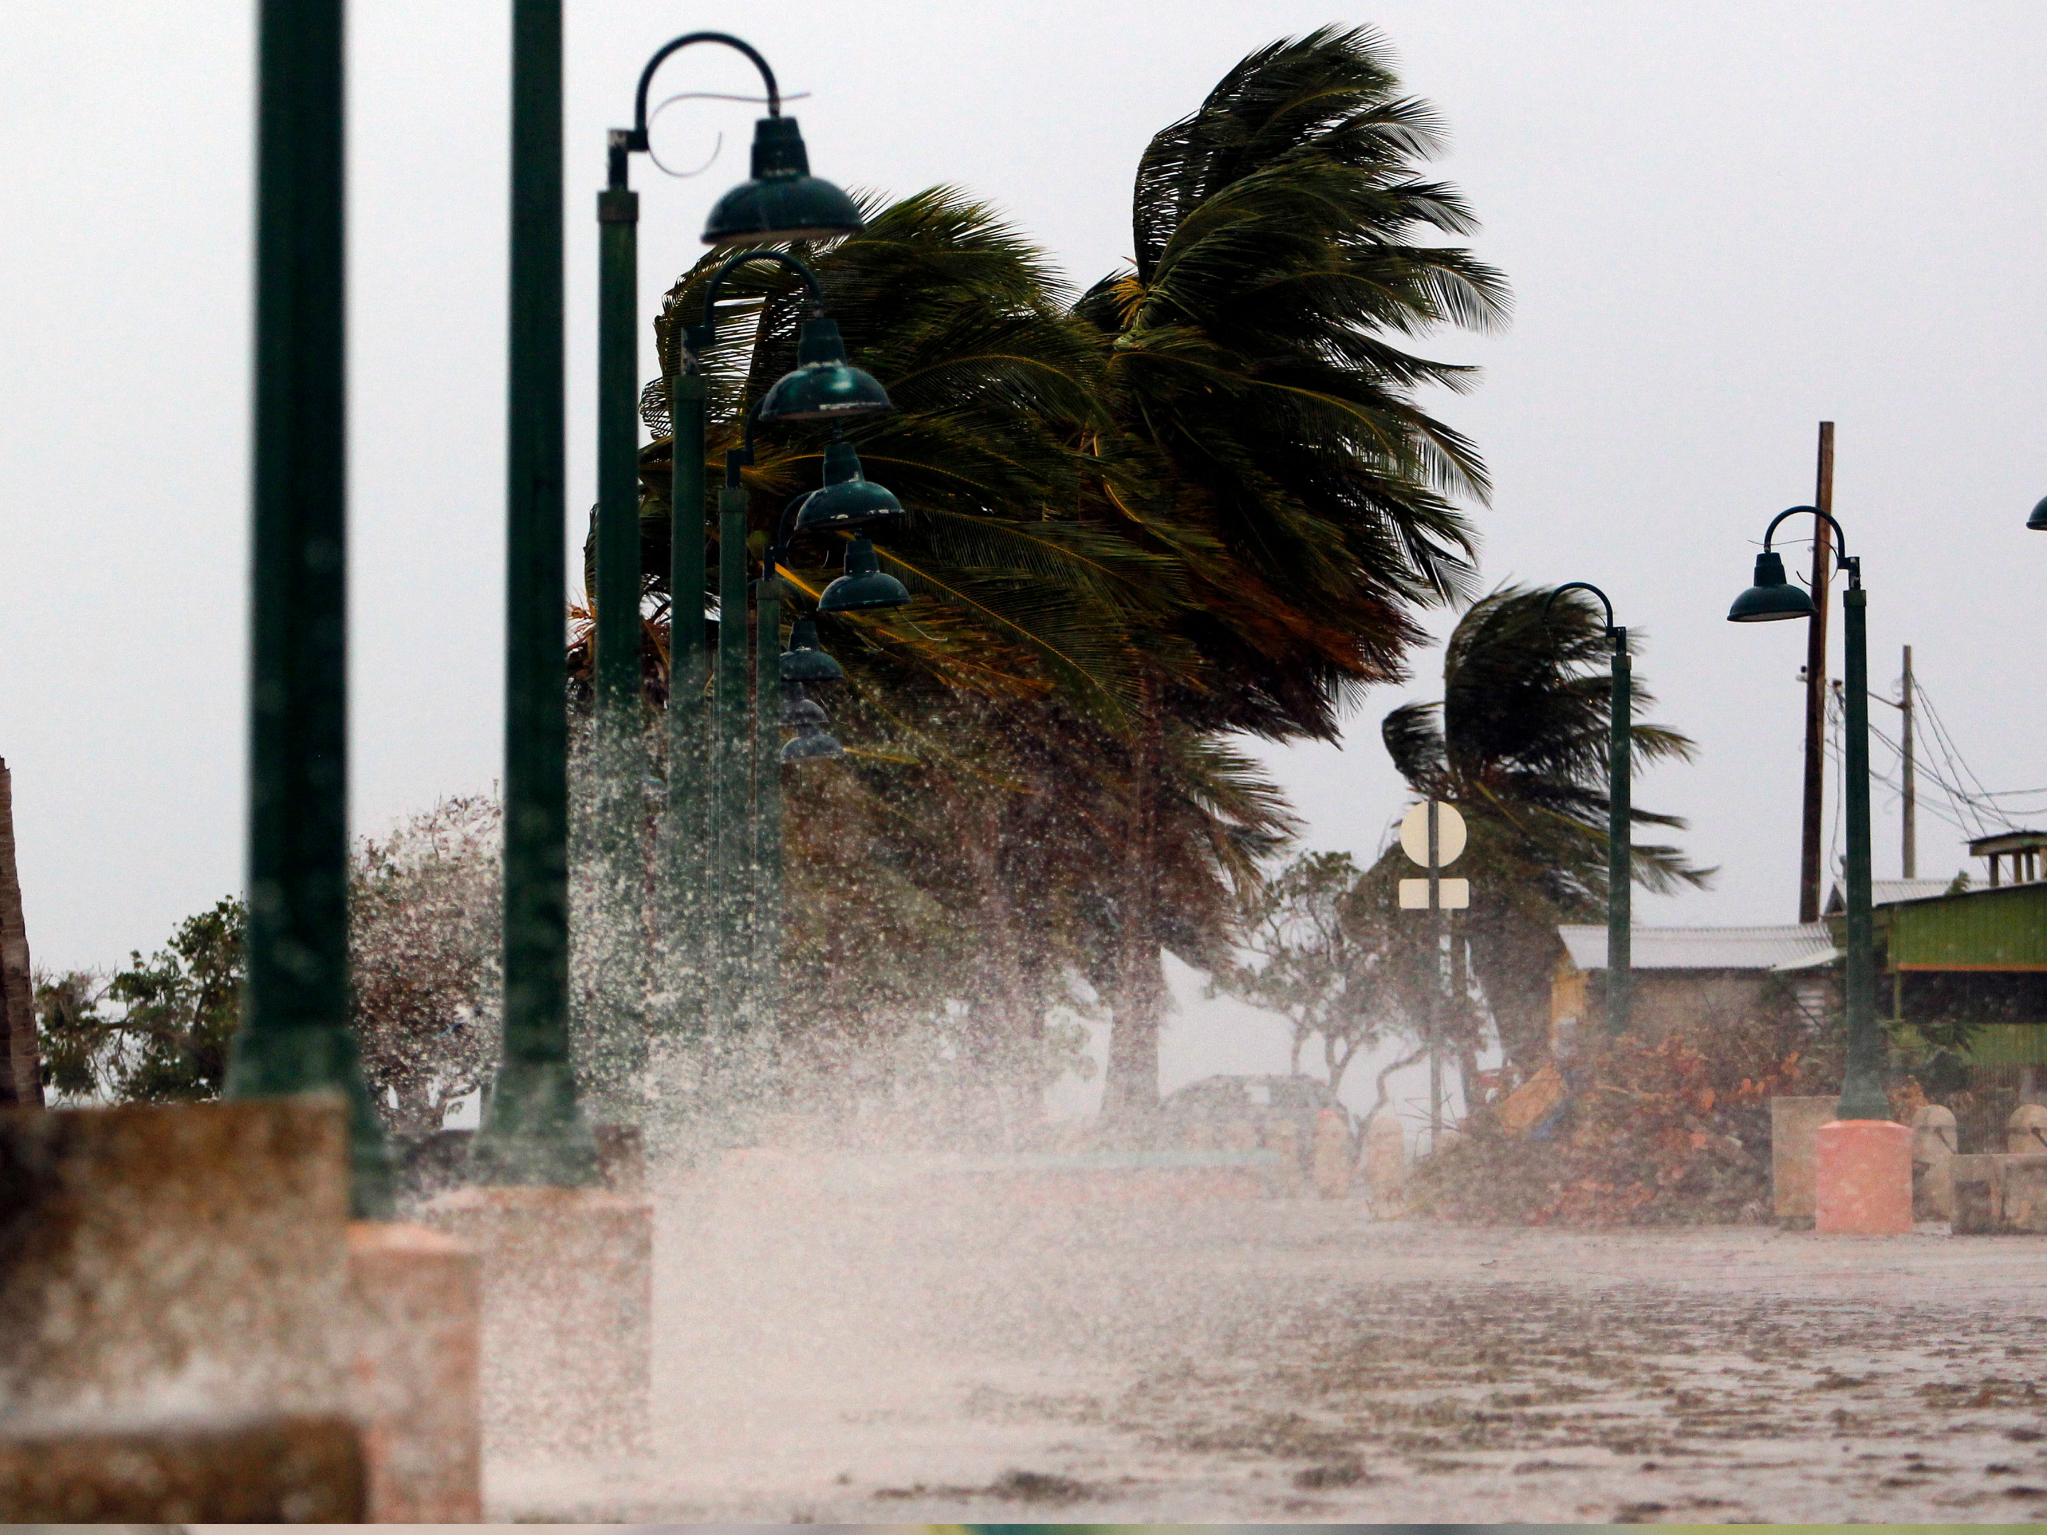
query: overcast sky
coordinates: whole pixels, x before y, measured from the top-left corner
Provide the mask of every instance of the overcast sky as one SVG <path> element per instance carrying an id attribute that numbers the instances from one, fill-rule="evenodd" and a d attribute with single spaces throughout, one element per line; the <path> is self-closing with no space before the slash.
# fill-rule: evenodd
<path id="1" fill-rule="evenodd" d="M 595 222 L 605 129 L 627 119 L 640 63 L 675 32 L 713 24 L 741 29 L 777 67 L 821 175 L 898 195 L 949 182 L 998 204 L 1080 284 L 1128 261 L 1130 177 L 1143 145 L 1251 47 L 1328 22 L 1377 26 L 1393 45 L 1407 86 L 1440 108 L 1454 139 L 1444 166 L 1485 222 L 1475 247 L 1513 281 L 1517 317 L 1499 337 L 1438 337 L 1436 353 L 1485 366 L 1479 391 L 1442 409 L 1485 453 L 1498 491 L 1476 515 L 1486 581 L 1597 581 L 1642 642 L 1637 669 L 1701 755 L 1638 782 L 1636 804 L 1689 816 L 1688 851 L 1723 871 L 1712 892 L 1638 905 L 1652 922 L 1758 923 L 1795 916 L 1803 629 L 1724 624 L 1768 516 L 1812 496 L 1816 422 L 1838 422 L 1836 505 L 1869 585 L 1873 688 L 1890 693 L 1904 642 L 1959 751 L 1989 790 L 2040 790 L 2044 775 L 2044 539 L 2021 525 L 2048 483 L 2044 449 L 2044 9 L 2038 4 L 1380 4 L 1371 9 L 1121 0 L 703 6 L 568 0 L 567 143 L 572 544 L 592 495 Z M 240 887 L 243 856 L 253 28 L 247 4 L 13 0 L 0 18 L 0 358 L 0 754 L 11 765 L 31 947 L 40 966 L 107 964 L 160 943 L 177 920 Z M 494 780 L 500 764 L 507 5 L 357 0 L 350 15 L 352 805 L 358 831 Z M 1270 751 L 1317 844 L 1372 856 L 1404 799 L 1376 734 L 1386 711 L 1434 691 L 1432 651 L 1410 685 L 1371 696 L 1337 747 Z M 695 255 L 707 203 L 744 172 L 751 108 L 700 101 L 662 118 L 655 146 L 674 165 L 720 159 L 700 178 L 671 181 L 640 160 L 642 314 Z M 1922 783 L 1921 873 L 1953 873 L 1965 858 L 1939 789 Z M 694 49 L 657 91 L 754 89 L 736 58 Z M 1899 872 L 1897 797 L 1877 793 L 1876 873 Z"/>

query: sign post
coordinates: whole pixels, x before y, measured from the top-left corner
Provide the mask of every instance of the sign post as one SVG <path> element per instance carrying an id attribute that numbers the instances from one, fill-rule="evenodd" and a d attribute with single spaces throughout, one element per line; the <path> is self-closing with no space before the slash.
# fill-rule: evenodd
<path id="1" fill-rule="evenodd" d="M 1426 1027 L 1430 1073 L 1430 1147 L 1433 1154 L 1441 1135 L 1443 1116 L 1440 995 L 1443 981 L 1443 955 L 1452 936 L 1449 913 L 1469 907 L 1469 882 L 1462 878 L 1443 876 L 1442 869 L 1462 854 L 1468 838 L 1464 819 L 1453 805 L 1432 799 L 1409 808 L 1400 825 L 1400 844 L 1406 856 L 1425 870 L 1425 876 L 1404 878 L 1399 883 L 1399 906 L 1406 910 L 1422 910 L 1439 913 L 1434 950 L 1437 964 Z"/>

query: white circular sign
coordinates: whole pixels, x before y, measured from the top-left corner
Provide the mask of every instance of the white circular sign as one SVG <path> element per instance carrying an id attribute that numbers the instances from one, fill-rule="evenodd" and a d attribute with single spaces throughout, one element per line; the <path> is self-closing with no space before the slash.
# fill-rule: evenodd
<path id="1" fill-rule="evenodd" d="M 1465 822 L 1455 807 L 1445 802 L 1435 802 L 1438 815 L 1438 867 L 1449 865 L 1459 857 L 1466 845 L 1467 835 Z M 1404 853 L 1417 865 L 1428 867 L 1428 822 L 1429 802 L 1415 804 L 1405 814 L 1400 824 L 1399 839 Z"/>

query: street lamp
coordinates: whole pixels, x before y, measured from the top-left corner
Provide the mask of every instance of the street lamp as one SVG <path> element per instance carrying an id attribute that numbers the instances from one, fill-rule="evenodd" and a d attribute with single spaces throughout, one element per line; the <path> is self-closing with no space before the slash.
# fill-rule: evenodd
<path id="1" fill-rule="evenodd" d="M 562 654 L 564 447 L 562 295 L 562 25 L 560 0 L 515 0 L 513 11 L 507 474 L 507 615 L 503 909 L 503 1025 L 501 1058 L 473 1151 L 476 1172 L 485 1181 L 581 1186 L 598 1178 L 597 1145 L 579 1106 L 570 1048 L 567 736 Z"/>
<path id="2" fill-rule="evenodd" d="M 768 568 L 757 596 L 756 751 L 747 754 L 746 555 L 748 504 L 740 473 L 753 460 L 755 431 L 760 424 L 856 421 L 894 409 L 880 381 L 849 362 L 837 324 L 824 313 L 822 289 L 815 272 L 801 258 L 775 249 L 747 249 L 722 262 L 705 284 L 701 321 L 684 327 L 679 375 L 671 381 L 675 489 L 672 497 L 671 652 L 667 882 L 667 922 L 684 949 L 682 972 L 712 972 L 715 995 L 725 999 L 756 965 L 758 948 L 747 935 L 760 904 L 750 899 L 745 866 L 765 857 L 755 842 L 772 838 L 750 813 L 749 782 L 772 774 L 759 735 L 776 724 L 758 717 L 774 707 L 776 692 L 768 683 L 768 659 L 779 654 L 779 593 Z M 701 507 L 705 401 L 700 359 L 715 335 L 717 298 L 732 273 L 743 264 L 776 263 L 793 272 L 805 289 L 808 309 L 799 330 L 797 366 L 771 386 L 747 417 L 741 445 L 727 453 L 725 481 L 719 500 L 719 626 L 714 736 L 707 736 L 701 716 L 702 670 L 695 666 L 678 671 L 687 634 L 701 647 L 706 584 Z M 824 493 L 846 480 L 845 497 L 866 485 L 849 444 L 837 460 L 828 448 Z M 698 892 L 713 889 L 718 945 L 709 953 L 696 910 Z M 715 784 L 708 820 L 701 790 L 707 767 Z"/>
<path id="3" fill-rule="evenodd" d="M 1768 525 L 1751 586 L 1735 598 L 1727 618 L 1740 623 L 1811 619 L 1816 611 L 1808 592 L 1788 582 L 1782 557 L 1771 549 L 1771 536 L 1787 518 L 1807 512 L 1832 528 L 1836 567 L 1847 573 L 1844 613 L 1846 876 L 1846 1000 L 1847 1058 L 1836 1123 L 1823 1128 L 1816 1150 L 1817 1229 L 1841 1231 L 1908 1230 L 1911 1223 L 1910 1131 L 1891 1123 L 1883 1079 L 1882 1047 L 1875 1015 L 1875 971 L 1871 895 L 1870 804 L 1866 607 L 1859 558 L 1849 554 L 1839 520 L 1817 506 L 1797 505 L 1780 512 Z"/>
<path id="4" fill-rule="evenodd" d="M 388 1216 L 392 1200 L 390 1158 L 364 1081 L 349 1021 L 346 646 L 343 24 L 341 0 L 264 0 L 259 19 L 252 511 L 252 590 L 246 987 L 224 1087 L 230 1099 L 336 1092 L 349 1106 L 350 1205 L 358 1216 Z"/>
<path id="5" fill-rule="evenodd" d="M 636 194 L 629 189 L 629 156 L 649 151 L 649 95 L 656 72 L 675 52 L 702 43 L 735 49 L 755 66 L 766 90 L 767 116 L 757 122 L 749 180 L 717 200 L 702 236 L 712 246 L 842 235 L 863 227 L 859 209 L 841 189 L 812 175 L 798 125 L 782 115 L 778 85 L 765 59 L 746 42 L 723 32 L 695 32 L 672 39 L 648 58 L 636 87 L 632 128 L 611 130 L 607 142 L 607 186 L 598 199 L 600 238 L 598 378 L 598 484 L 594 657 L 600 824 L 606 885 L 626 914 L 638 913 L 637 797 L 626 791 L 638 778 L 626 770 L 639 694 L 640 551 L 637 447 Z M 692 367 L 667 381 L 674 421 L 671 511 L 675 531 L 691 530 L 699 536 L 672 539 L 669 854 L 671 896 L 700 888 L 710 827 L 707 798 L 696 793 L 706 764 L 702 753 L 689 751 L 696 706 L 705 685 L 703 493 L 704 382 Z M 635 1058 L 646 1045 L 637 1006 L 613 1023 Z"/>
<path id="6" fill-rule="evenodd" d="M 904 517 L 904 509 L 891 491 L 866 479 L 855 448 L 837 435 L 825 450 L 822 487 L 784 506 L 758 588 L 759 638 L 756 653 L 756 877 L 752 907 L 754 978 L 763 1025 L 772 1030 L 778 1017 L 783 873 L 781 768 L 841 756 L 843 748 L 827 731 L 824 710 L 804 694 L 803 683 L 842 680 L 840 664 L 817 647 L 815 621 L 806 616 L 793 622 L 790 650 L 778 655 L 780 598 L 791 545 L 798 536 L 870 527 Z M 827 584 L 818 606 L 820 612 L 872 611 L 909 602 L 909 594 L 899 581 L 881 571 L 869 538 L 857 533 L 848 547 L 847 566 L 853 571 L 859 551 L 868 569 Z M 864 582 L 864 600 L 854 605 L 843 601 L 849 579 Z M 789 726 L 798 733 L 787 745 L 780 744 L 780 726 Z M 782 695 L 781 710 L 770 714 L 778 690 Z"/>
<path id="7" fill-rule="evenodd" d="M 1605 634 L 1611 645 L 1608 848 L 1608 934 L 1606 1016 L 1609 1035 L 1618 1037 L 1628 1029 L 1632 984 L 1631 917 L 1631 784 L 1632 718 L 1631 667 L 1626 628 L 1615 625 L 1612 604 L 1602 590 L 1588 582 L 1574 581 L 1555 588 L 1545 603 L 1545 616 L 1563 593 L 1581 589 L 1599 599 L 1605 614 Z"/>
<path id="8" fill-rule="evenodd" d="M 2048 531 L 2048 496 L 2038 502 L 2028 517 L 2026 525 L 2028 529 L 2035 531 Z"/>

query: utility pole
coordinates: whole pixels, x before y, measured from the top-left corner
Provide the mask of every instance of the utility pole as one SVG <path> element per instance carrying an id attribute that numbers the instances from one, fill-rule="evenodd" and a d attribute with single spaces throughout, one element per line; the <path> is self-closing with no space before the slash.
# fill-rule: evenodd
<path id="1" fill-rule="evenodd" d="M 1803 769 L 1799 921 L 1804 924 L 1818 922 L 1821 906 L 1825 707 L 1831 528 L 1826 518 L 1816 519 L 1810 588 L 1814 611 L 1809 623 L 1806 681 L 1807 690 Z M 1819 423 L 1815 506 L 1831 516 L 1834 461 L 1834 422 Z"/>
<path id="2" fill-rule="evenodd" d="M 1916 792 L 1914 753 L 1914 698 L 1912 648 L 1907 644 L 1903 649 L 1900 708 L 1902 713 L 1902 877 L 1909 880 L 1916 877 L 1916 830 L 1915 826 Z"/>

